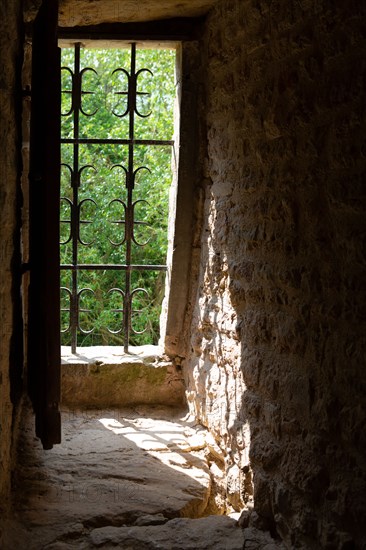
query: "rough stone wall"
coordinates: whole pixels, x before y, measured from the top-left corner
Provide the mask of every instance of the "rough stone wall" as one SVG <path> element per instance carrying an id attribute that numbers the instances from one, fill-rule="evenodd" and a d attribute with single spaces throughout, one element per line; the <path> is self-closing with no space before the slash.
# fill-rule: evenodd
<path id="1" fill-rule="evenodd" d="M 200 249 L 200 217 L 202 213 L 203 189 L 202 168 L 205 148 L 205 132 L 201 110 L 204 102 L 199 100 L 202 95 L 202 85 L 201 81 L 202 67 L 198 41 L 184 42 L 177 50 L 176 68 L 177 84 L 177 106 L 179 110 L 179 116 L 175 115 L 175 131 L 180 136 L 175 136 L 174 159 L 178 169 L 170 190 L 168 250 L 168 270 L 166 280 L 166 289 L 161 318 L 161 340 L 165 353 L 174 358 L 178 366 L 187 348 L 192 310 L 193 281 L 197 281 Z"/>
<path id="2" fill-rule="evenodd" d="M 21 326 L 19 322 L 20 300 L 20 283 L 19 222 L 20 216 L 19 177 L 21 168 L 20 155 L 21 146 L 20 141 L 21 85 L 20 80 L 22 57 L 21 23 L 22 18 L 20 1 L 2 1 L 0 9 L 0 181 L 0 349 L 0 520 L 6 507 L 10 487 L 11 452 L 13 405 L 19 397 L 22 364 L 21 357 Z M 14 329 L 14 320 L 18 323 Z"/>
<path id="3" fill-rule="evenodd" d="M 203 229 L 200 280 L 192 331 L 192 351 L 185 370 L 190 408 L 209 427 L 218 445 L 231 503 L 236 507 L 250 497 L 250 471 L 253 475 L 255 521 L 278 532 L 290 548 L 364 548 L 365 539 L 366 483 L 365 454 L 366 445 L 365 418 L 365 283 L 366 279 L 365 242 L 365 172 L 366 168 L 365 123 L 365 3 L 361 1 L 222 0 L 208 18 L 202 48 L 206 69 L 208 157 L 205 214 L 206 223 Z"/>

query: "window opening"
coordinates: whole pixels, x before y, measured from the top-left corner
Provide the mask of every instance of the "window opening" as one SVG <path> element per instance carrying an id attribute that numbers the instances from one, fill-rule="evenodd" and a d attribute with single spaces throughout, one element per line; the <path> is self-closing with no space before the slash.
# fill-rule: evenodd
<path id="1" fill-rule="evenodd" d="M 105 50 L 97 55 L 95 51 L 82 49 L 81 44 L 75 44 L 72 64 L 69 49 L 64 50 L 62 62 L 61 203 L 60 228 L 62 345 L 70 345 L 73 354 L 78 346 L 123 344 L 126 353 L 130 344 L 148 344 L 146 334 L 150 327 L 156 334 L 165 284 L 169 185 L 171 178 L 171 151 L 174 141 L 168 138 L 173 135 L 174 70 L 174 50 L 139 50 L 133 42 L 127 50 Z M 164 59 L 160 72 L 158 86 L 159 95 L 148 90 L 154 78 L 157 56 Z M 102 78 L 103 65 L 108 67 L 108 78 Z M 150 343 L 156 343 L 157 335 L 150 334 Z M 106 63 L 110 51 L 118 52 Z M 154 115 L 155 106 L 164 108 Z M 150 68 L 143 64 L 150 61 Z"/>

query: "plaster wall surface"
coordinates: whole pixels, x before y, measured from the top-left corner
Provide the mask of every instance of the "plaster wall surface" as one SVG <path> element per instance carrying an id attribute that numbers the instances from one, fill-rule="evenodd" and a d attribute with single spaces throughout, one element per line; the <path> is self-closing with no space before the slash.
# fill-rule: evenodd
<path id="1" fill-rule="evenodd" d="M 18 339 L 20 326 L 17 318 L 20 294 L 19 285 L 20 270 L 19 261 L 19 185 L 20 161 L 20 135 L 19 131 L 21 100 L 20 76 L 22 43 L 19 31 L 22 19 L 21 2 L 16 0 L 1 4 L 0 31 L 0 221 L 0 379 L 0 519 L 3 510 L 7 505 L 10 487 L 11 454 L 13 404 L 16 400 L 15 386 L 22 364 L 13 346 L 19 345 Z M 14 327 L 15 318 L 18 322 L 18 326 Z"/>
<path id="2" fill-rule="evenodd" d="M 365 283 L 366 279 L 365 224 L 365 3 L 358 1 L 267 2 L 228 0 L 220 2 L 209 15 L 202 47 L 207 104 L 207 184 L 198 294 L 191 333 L 191 353 L 185 367 L 189 405 L 200 421 L 210 428 L 220 449 L 229 500 L 238 507 L 250 497 L 251 471 L 253 475 L 255 513 L 253 521 L 278 532 L 290 548 L 362 548 L 365 543 L 366 478 L 365 457 Z"/>

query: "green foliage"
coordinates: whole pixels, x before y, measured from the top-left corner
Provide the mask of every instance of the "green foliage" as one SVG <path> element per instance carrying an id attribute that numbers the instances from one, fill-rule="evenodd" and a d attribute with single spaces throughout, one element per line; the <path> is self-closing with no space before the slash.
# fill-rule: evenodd
<path id="1" fill-rule="evenodd" d="M 91 165 L 81 171 L 79 194 L 80 216 L 80 239 L 86 244 L 78 246 L 78 263 L 93 263 L 124 264 L 126 251 L 124 240 L 124 207 L 127 197 L 124 167 L 128 168 L 128 145 L 110 144 L 80 144 L 79 167 Z M 168 194 L 171 181 L 171 146 L 136 145 L 134 152 L 134 169 L 145 167 L 137 173 L 133 195 L 135 204 L 135 239 L 142 247 L 133 243 L 131 254 L 133 264 L 166 264 L 167 245 Z M 124 49 L 107 50 L 81 50 L 81 68 L 94 68 L 97 74 L 88 70 L 84 72 L 82 90 L 82 101 L 82 109 L 86 114 L 96 113 L 92 116 L 80 115 L 79 137 L 88 137 L 128 139 L 129 135 L 128 116 L 121 117 L 127 107 L 127 84 L 126 74 L 115 69 L 122 68 L 130 72 L 130 50 Z M 142 70 L 138 79 L 138 92 L 145 92 L 138 96 L 138 109 L 141 114 L 152 113 L 146 118 L 135 115 L 135 138 L 170 140 L 173 134 L 173 106 L 175 93 L 174 76 L 175 51 L 171 50 L 137 50 L 136 70 L 147 68 L 154 74 Z M 124 290 L 125 273 L 120 270 L 79 271 L 78 290 L 88 288 L 80 298 L 80 326 L 88 334 L 78 333 L 78 346 L 123 344 L 121 292 L 111 291 L 114 287 Z M 165 272 L 153 271 L 132 272 L 132 289 L 144 288 L 146 292 L 136 291 L 132 304 L 134 312 L 132 319 L 133 332 L 130 343 L 134 345 L 157 342 L 159 334 L 159 318 L 164 289 Z M 73 251 L 70 236 L 70 203 L 73 199 L 69 168 L 63 165 L 61 173 L 61 244 L 61 264 L 71 264 Z M 68 71 L 62 70 L 62 112 L 66 113 L 71 107 L 71 78 Z M 73 138 L 73 115 L 62 116 L 62 138 Z M 61 144 L 62 163 L 73 168 L 73 144 Z M 64 49 L 62 55 L 62 66 L 73 69 L 74 50 Z M 61 286 L 71 289 L 71 271 L 61 270 Z M 62 291 L 61 309 L 69 310 L 69 293 Z M 69 312 L 62 311 L 63 330 L 69 326 Z M 66 330 L 62 335 L 62 344 L 70 345 L 70 333 Z"/>

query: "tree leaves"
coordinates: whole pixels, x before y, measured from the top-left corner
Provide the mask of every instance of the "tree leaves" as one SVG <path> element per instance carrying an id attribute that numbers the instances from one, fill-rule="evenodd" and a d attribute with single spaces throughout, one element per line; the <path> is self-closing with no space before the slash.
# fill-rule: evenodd
<path id="1" fill-rule="evenodd" d="M 125 248 L 124 235 L 126 184 L 124 167 L 128 166 L 128 145 L 107 144 L 80 144 L 79 168 L 88 165 L 93 166 L 82 171 L 79 190 L 80 238 L 85 244 L 78 244 L 78 263 L 124 263 Z M 85 113 L 95 113 L 92 117 L 80 113 L 80 137 L 128 139 L 129 133 L 128 116 L 121 117 L 127 106 L 127 77 L 125 71 L 130 71 L 130 49 L 93 50 L 81 49 L 81 69 L 93 68 L 96 72 L 84 69 L 82 84 L 82 108 Z M 149 170 L 139 170 L 136 177 L 134 193 L 135 237 L 132 247 L 132 262 L 136 264 L 165 264 L 167 247 L 168 195 L 171 182 L 171 146 L 136 145 L 134 152 L 134 170 L 146 166 Z M 137 82 L 137 91 L 142 93 L 138 96 L 137 109 L 143 116 L 151 110 L 151 115 L 146 117 L 135 116 L 135 139 L 173 139 L 173 110 L 175 91 L 174 74 L 175 50 L 137 49 L 136 70 L 147 69 L 140 72 Z M 86 330 L 95 329 L 88 335 L 79 334 L 78 345 L 109 345 L 122 343 L 122 337 L 118 327 L 122 328 L 122 294 L 117 292 L 108 293 L 113 288 L 124 290 L 124 272 L 116 271 L 80 272 L 78 288 L 89 287 L 92 292 L 83 292 L 79 304 L 84 311 L 79 315 Z M 148 326 L 148 332 L 133 335 L 131 344 L 156 343 L 159 336 L 159 319 L 165 276 L 163 272 L 140 271 L 133 273 L 133 288 L 144 288 L 146 292 L 136 292 L 133 301 L 133 328 L 138 333 Z M 73 246 L 66 240 L 69 233 L 70 205 L 73 199 L 70 174 L 70 169 L 64 166 L 61 172 L 62 218 L 61 226 L 62 240 L 66 243 L 61 245 L 61 263 L 71 263 Z M 71 110 L 71 75 L 74 51 L 66 48 L 62 53 L 62 66 L 71 69 L 62 71 L 62 113 Z M 73 113 L 62 117 L 62 138 L 73 138 Z M 62 162 L 73 168 L 73 145 L 62 144 Z M 61 285 L 70 288 L 70 273 L 62 270 Z M 63 291 L 63 309 L 69 308 L 68 293 Z M 63 345 L 70 345 L 69 331 L 62 335 Z M 62 313 L 64 328 L 68 326 L 68 311 Z"/>

